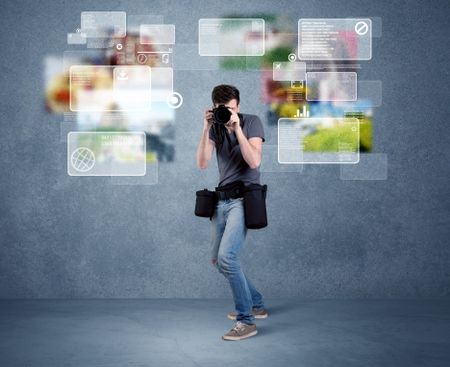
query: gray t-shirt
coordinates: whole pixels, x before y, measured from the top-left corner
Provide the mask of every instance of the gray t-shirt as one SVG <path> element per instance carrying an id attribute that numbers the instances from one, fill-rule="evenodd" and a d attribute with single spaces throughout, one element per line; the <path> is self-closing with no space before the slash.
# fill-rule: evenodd
<path id="1" fill-rule="evenodd" d="M 216 146 L 216 153 L 220 177 L 219 187 L 238 180 L 243 181 L 245 185 L 252 183 L 260 184 L 260 174 L 259 167 L 255 169 L 251 169 L 243 157 L 241 153 L 237 138 L 234 132 L 228 135 L 230 137 L 231 147 L 232 147 L 230 152 L 228 140 L 224 136 L 222 148 L 218 151 L 216 136 L 212 126 L 209 131 L 209 138 L 215 142 Z M 254 137 L 260 137 L 264 143 L 264 131 L 262 123 L 258 116 L 254 115 L 239 113 L 240 122 L 243 132 L 247 139 Z"/>

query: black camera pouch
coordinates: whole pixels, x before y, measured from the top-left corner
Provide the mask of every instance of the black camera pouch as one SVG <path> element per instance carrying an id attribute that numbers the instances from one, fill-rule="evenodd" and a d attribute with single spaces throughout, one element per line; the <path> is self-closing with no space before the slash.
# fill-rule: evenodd
<path id="1" fill-rule="evenodd" d="M 201 217 L 208 217 L 211 219 L 214 213 L 217 201 L 216 195 L 214 191 L 210 191 L 206 189 L 202 190 L 196 192 L 196 196 L 195 215 Z"/>
<path id="2" fill-rule="evenodd" d="M 245 221 L 246 227 L 250 229 L 258 229 L 266 227 L 268 224 L 267 220 L 266 201 L 267 185 L 251 184 L 249 186 L 245 186 L 243 195 L 244 199 Z"/>

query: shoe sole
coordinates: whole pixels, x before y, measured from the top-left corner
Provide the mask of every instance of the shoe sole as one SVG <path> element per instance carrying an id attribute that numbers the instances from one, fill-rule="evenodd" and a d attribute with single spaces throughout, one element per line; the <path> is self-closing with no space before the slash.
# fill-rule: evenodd
<path id="1" fill-rule="evenodd" d="M 228 336 L 222 336 L 222 339 L 225 340 L 240 340 L 253 336 L 257 334 L 257 330 L 255 330 L 243 336 L 236 337 Z"/>
<path id="2" fill-rule="evenodd" d="M 263 319 L 268 317 L 268 314 L 264 314 L 266 315 L 254 315 L 255 319 Z M 231 320 L 236 320 L 236 316 L 232 316 L 229 314 L 226 316 Z"/>

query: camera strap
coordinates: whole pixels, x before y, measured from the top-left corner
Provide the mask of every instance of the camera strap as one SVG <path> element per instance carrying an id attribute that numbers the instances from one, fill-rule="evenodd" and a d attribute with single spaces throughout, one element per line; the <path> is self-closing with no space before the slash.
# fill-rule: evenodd
<path id="1" fill-rule="evenodd" d="M 212 128 L 214 129 L 214 133 L 218 138 L 220 135 L 219 141 L 223 141 L 223 138 L 224 134 L 227 140 L 228 144 L 228 151 L 231 152 L 233 145 L 231 141 L 230 137 L 226 128 L 223 124 L 213 124 Z M 239 118 L 241 127 L 243 126 L 243 115 L 240 113 L 238 113 Z M 239 144 L 237 137 L 234 139 L 236 140 L 236 144 Z M 235 133 L 234 132 L 232 133 L 236 136 Z M 215 152 L 218 153 L 218 151 Z"/>
<path id="2" fill-rule="evenodd" d="M 226 132 L 226 127 L 224 133 L 228 142 L 228 148 L 229 152 L 231 152 L 232 146 L 231 140 L 227 131 Z"/>
<path id="3" fill-rule="evenodd" d="M 226 138 L 228 142 L 229 148 L 229 152 L 231 152 L 232 147 L 232 143 L 228 133 L 225 127 L 224 126 L 224 131 Z M 242 128 L 243 125 L 243 117 L 241 113 L 238 113 L 239 121 L 240 119 L 239 123 Z M 237 137 L 235 134 L 234 130 L 233 133 L 235 136 L 236 144 L 239 144 Z"/>

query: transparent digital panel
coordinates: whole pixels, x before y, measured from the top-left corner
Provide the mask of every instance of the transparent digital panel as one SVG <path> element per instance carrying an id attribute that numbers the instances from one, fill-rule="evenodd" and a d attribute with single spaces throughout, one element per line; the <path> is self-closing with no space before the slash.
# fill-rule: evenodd
<path id="1" fill-rule="evenodd" d="M 165 24 L 140 24 L 140 44 L 175 44 L 175 25 Z"/>
<path id="2" fill-rule="evenodd" d="M 298 55 L 301 60 L 370 60 L 372 56 L 372 23 L 370 19 L 364 18 L 349 18 L 335 19 L 337 18 L 323 19 L 316 18 L 314 19 L 300 19 L 298 22 Z"/>
<path id="3" fill-rule="evenodd" d="M 273 62 L 273 80 L 278 81 L 302 81 L 306 79 L 306 64 L 303 62 Z"/>
<path id="4" fill-rule="evenodd" d="M 68 33 L 67 36 L 67 44 L 70 45 L 77 45 L 86 44 L 86 41 L 87 37 L 85 33 L 77 32 L 73 33 Z"/>
<path id="5" fill-rule="evenodd" d="M 94 38 L 89 37 L 88 39 L 87 37 L 86 48 L 89 49 L 109 49 L 114 47 L 116 38 L 112 37 Z"/>
<path id="6" fill-rule="evenodd" d="M 152 88 L 151 75 L 151 68 L 147 66 L 140 66 L 74 65 L 70 67 L 69 83 L 70 85 L 70 111 L 149 111 L 151 108 L 151 92 Z"/>
<path id="7" fill-rule="evenodd" d="M 198 27 L 199 34 L 198 51 L 201 56 L 260 56 L 264 55 L 265 49 L 265 24 L 263 19 L 255 18 L 210 18 L 206 19 L 200 19 Z"/>
<path id="8" fill-rule="evenodd" d="M 294 164 L 298 163 L 307 164 L 340 163 L 357 163 L 359 160 L 359 121 L 355 118 L 335 118 L 326 117 L 322 118 L 280 118 L 278 121 L 278 162 L 284 164 Z"/>
<path id="9" fill-rule="evenodd" d="M 67 137 L 67 168 L 69 176 L 142 176 L 146 174 L 146 140 L 144 132 L 70 132 Z"/>
<path id="10" fill-rule="evenodd" d="M 373 153 L 369 154 L 360 154 L 360 161 L 355 165 L 349 165 L 341 166 L 340 171 L 340 180 L 365 180 L 369 181 L 374 180 L 387 180 L 388 176 L 388 159 L 387 154 L 383 153 Z"/>
<path id="11" fill-rule="evenodd" d="M 86 11 L 81 13 L 81 31 L 86 34 L 89 38 L 118 37 L 126 37 L 126 12 L 120 11 Z"/>
<path id="12" fill-rule="evenodd" d="M 357 74 L 354 72 L 308 72 L 306 75 L 306 100 L 311 101 L 357 101 Z"/>

